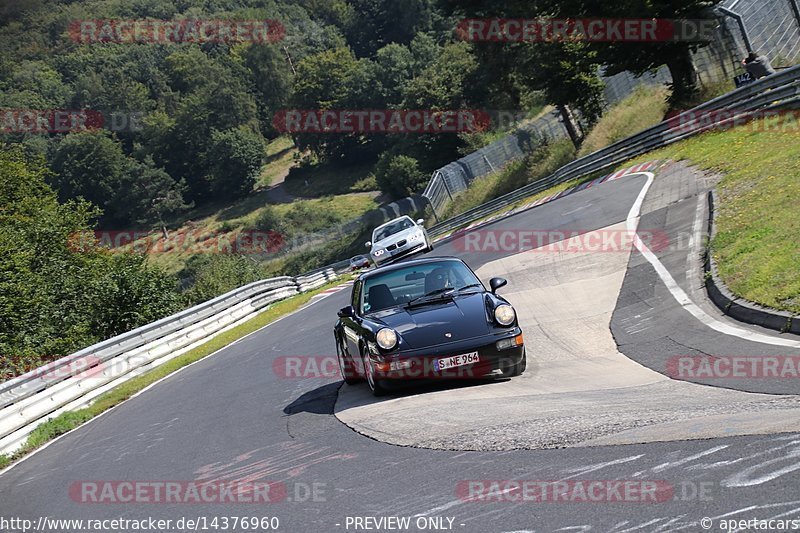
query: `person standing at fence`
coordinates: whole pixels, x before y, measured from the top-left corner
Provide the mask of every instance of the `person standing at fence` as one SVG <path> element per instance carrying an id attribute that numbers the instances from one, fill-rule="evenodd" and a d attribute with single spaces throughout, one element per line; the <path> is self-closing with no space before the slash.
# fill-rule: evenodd
<path id="1" fill-rule="evenodd" d="M 775 71 L 767 57 L 763 55 L 759 55 L 755 52 L 750 52 L 746 58 L 742 62 L 746 70 L 755 80 L 775 73 Z"/>

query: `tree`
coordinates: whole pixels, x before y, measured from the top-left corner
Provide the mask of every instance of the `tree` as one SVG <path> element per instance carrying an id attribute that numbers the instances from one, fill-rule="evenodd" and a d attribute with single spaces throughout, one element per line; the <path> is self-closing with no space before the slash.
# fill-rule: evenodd
<path id="1" fill-rule="evenodd" d="M 252 190 L 259 173 L 265 148 L 263 141 L 259 134 L 254 133 L 246 128 L 243 127 L 224 131 L 212 131 L 210 147 L 203 157 L 204 165 L 208 170 L 208 179 L 211 194 L 226 198 L 237 198 L 249 194 Z"/>
<path id="2" fill-rule="evenodd" d="M 262 134 L 266 136 L 275 137 L 280 133 L 274 129 L 272 119 L 275 114 L 286 107 L 288 103 L 293 81 L 293 74 L 287 59 L 286 53 L 278 43 L 274 45 L 257 45 L 248 47 L 243 55 L 245 64 L 251 73 L 257 96 L 257 103 L 259 111 L 259 118 Z"/>
<path id="3" fill-rule="evenodd" d="M 14 375 L 94 343 L 104 338 L 153 321 L 177 310 L 179 304 L 174 279 L 162 271 L 147 264 L 143 257 L 131 254 L 115 255 L 98 248 L 93 242 L 91 222 L 100 212 L 85 200 L 73 200 L 60 204 L 46 181 L 50 174 L 42 158 L 30 159 L 20 146 L 0 145 L 0 376 Z"/>
<path id="4" fill-rule="evenodd" d="M 465 42 L 449 43 L 441 48 L 433 61 L 405 85 L 402 107 L 406 109 L 439 110 L 460 110 L 477 108 L 485 93 L 485 86 L 477 82 L 480 77 L 479 63 L 475 57 L 471 45 Z M 409 134 L 400 138 L 391 149 L 393 153 L 401 153 L 414 157 L 426 171 L 447 163 L 457 157 L 458 149 L 462 142 L 456 133 L 442 133 L 440 134 Z"/>
<path id="5" fill-rule="evenodd" d="M 376 180 L 381 190 L 397 198 L 408 196 L 418 191 L 421 185 L 425 183 L 427 177 L 420 171 L 417 159 L 404 155 L 397 155 L 387 152 L 382 154 L 375 168 Z"/>
<path id="6" fill-rule="evenodd" d="M 429 30 L 434 23 L 435 14 L 432 0 L 348 0 L 353 9 L 352 15 L 347 18 L 343 30 L 348 42 L 358 57 L 371 57 L 376 51 L 390 43 L 408 44 L 418 32 Z"/>
<path id="7" fill-rule="evenodd" d="M 530 89 L 542 91 L 548 101 L 558 108 L 568 132 L 577 148 L 583 135 L 575 129 L 575 120 L 571 113 L 570 106 L 577 108 L 586 127 L 590 127 L 599 119 L 603 109 L 603 90 L 604 84 L 598 76 L 599 63 L 597 59 L 597 53 L 581 42 L 565 42 L 521 44 L 514 47 L 516 54 L 514 73 L 517 78 Z"/>
<path id="8" fill-rule="evenodd" d="M 52 161 L 52 167 L 55 172 L 54 181 L 62 199 L 84 198 L 103 210 L 101 221 L 106 228 L 112 225 L 152 224 L 165 214 L 179 212 L 187 207 L 183 200 L 184 185 L 176 183 L 164 170 L 155 166 L 152 159 L 148 157 L 142 163 L 124 154 L 121 145 L 105 132 L 100 131 L 67 135 L 57 148 Z"/>
<path id="9" fill-rule="evenodd" d="M 298 63 L 290 105 L 292 109 L 312 112 L 324 109 L 340 110 L 361 108 L 367 103 L 356 96 L 353 92 L 363 94 L 359 88 L 364 86 L 366 62 L 357 60 L 349 48 L 341 47 L 308 56 Z M 328 160 L 343 159 L 363 148 L 365 141 L 361 133 L 321 133 L 302 132 L 293 134 L 296 146 L 302 150 L 308 149 L 315 153 L 319 158 Z"/>
<path id="10" fill-rule="evenodd" d="M 672 77 L 672 94 L 669 101 L 675 106 L 686 103 L 697 93 L 697 76 L 691 53 L 709 43 L 701 41 L 665 41 L 640 43 L 620 42 L 596 42 L 589 45 L 597 54 L 597 59 L 607 66 L 606 73 L 610 75 L 627 70 L 640 75 L 666 65 Z M 698 19 L 705 18 L 712 7 L 719 4 L 722 0 L 656 0 L 645 2 L 634 0 L 621 0 L 614 2 L 595 0 L 543 0 L 544 4 L 558 16 L 574 18 L 587 17 L 651 19 Z"/>
<path id="11" fill-rule="evenodd" d="M 123 217 L 114 210 L 115 199 L 126 192 L 123 189 L 124 176 L 128 161 L 120 145 L 105 131 L 68 134 L 60 143 L 52 159 L 51 165 L 55 173 L 54 183 L 62 200 L 83 198 L 104 210 L 103 220 L 108 223 L 120 222 Z"/>

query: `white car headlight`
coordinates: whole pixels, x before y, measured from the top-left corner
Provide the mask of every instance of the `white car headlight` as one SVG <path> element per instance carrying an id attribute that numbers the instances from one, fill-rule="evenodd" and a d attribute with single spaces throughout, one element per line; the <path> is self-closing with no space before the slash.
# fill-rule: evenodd
<path id="1" fill-rule="evenodd" d="M 423 235 L 421 232 L 417 232 L 417 233 L 412 234 L 409 239 L 411 241 L 415 241 L 423 239 Z"/>
<path id="2" fill-rule="evenodd" d="M 500 325 L 507 326 L 512 325 L 516 317 L 515 312 L 512 306 L 505 304 L 501 304 L 495 308 L 494 315 L 496 320 Z"/>
<path id="3" fill-rule="evenodd" d="M 373 252 L 373 255 L 378 256 L 379 256 L 385 253 L 385 251 L 384 249 L 380 249 Z"/>
<path id="4" fill-rule="evenodd" d="M 385 350 L 389 350 L 393 348 L 397 345 L 398 340 L 396 332 L 392 329 L 388 328 L 382 328 L 377 332 L 376 337 L 376 341 L 379 347 Z"/>

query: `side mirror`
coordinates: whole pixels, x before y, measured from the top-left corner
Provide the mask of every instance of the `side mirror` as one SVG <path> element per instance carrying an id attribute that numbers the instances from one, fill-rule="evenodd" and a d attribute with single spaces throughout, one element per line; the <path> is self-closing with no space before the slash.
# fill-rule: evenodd
<path id="1" fill-rule="evenodd" d="M 348 317 L 352 317 L 355 315 L 353 307 L 349 305 L 345 307 L 340 309 L 337 313 L 338 317 L 343 318 Z"/>
<path id="2" fill-rule="evenodd" d="M 424 219 L 420 218 L 421 219 L 417 219 L 416 222 L 419 225 L 424 225 Z"/>
<path id="3" fill-rule="evenodd" d="M 365 244 L 366 249 L 367 248 L 371 248 L 372 244 L 372 242 L 371 241 L 367 241 Z"/>
<path id="4" fill-rule="evenodd" d="M 506 285 L 507 285 L 507 280 L 503 278 L 497 277 L 493 277 L 495 278 L 491 278 L 489 282 L 492 294 L 495 294 L 498 289 Z"/>

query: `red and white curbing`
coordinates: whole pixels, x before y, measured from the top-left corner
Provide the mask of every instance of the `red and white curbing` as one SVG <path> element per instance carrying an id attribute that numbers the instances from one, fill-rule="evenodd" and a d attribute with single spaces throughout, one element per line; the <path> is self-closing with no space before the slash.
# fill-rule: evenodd
<path id="1" fill-rule="evenodd" d="M 343 283 L 320 292 L 312 297 L 311 301 L 317 300 L 338 292 L 348 287 L 353 285 L 354 280 L 350 280 Z"/>
<path id="2" fill-rule="evenodd" d="M 526 210 L 558 199 L 576 192 L 607 182 L 616 180 L 630 174 L 647 171 L 654 169 L 661 161 L 656 160 L 631 166 L 603 176 L 591 181 L 569 188 L 557 193 L 544 197 L 509 210 L 475 222 L 463 228 L 441 235 L 433 240 L 434 243 L 450 238 L 455 234 L 461 234 L 473 229 Z"/>

